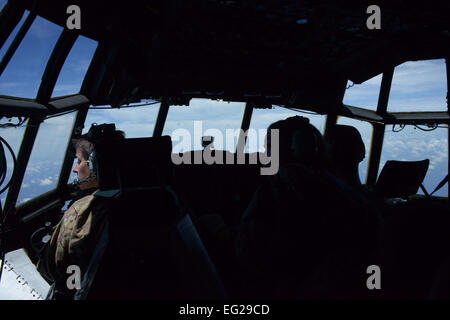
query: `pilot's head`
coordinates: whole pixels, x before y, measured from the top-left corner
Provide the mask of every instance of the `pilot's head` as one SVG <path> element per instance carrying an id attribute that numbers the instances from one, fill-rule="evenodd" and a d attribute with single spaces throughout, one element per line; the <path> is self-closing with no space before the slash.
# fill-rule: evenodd
<path id="1" fill-rule="evenodd" d="M 275 122 L 270 125 L 266 137 L 266 150 L 270 151 L 270 148 L 273 143 L 271 136 L 271 129 L 278 129 L 279 133 L 279 139 L 278 143 L 279 147 L 279 155 L 280 163 L 301 163 L 305 165 L 311 165 L 318 166 L 322 165 L 324 156 L 323 154 L 324 148 L 323 143 L 323 139 L 320 133 L 314 126 L 309 123 L 309 119 L 301 116 L 295 116 Z"/>
<path id="2" fill-rule="evenodd" d="M 94 147 L 92 143 L 82 137 L 81 138 L 73 140 L 74 150 L 75 148 L 76 163 L 72 171 L 77 174 L 77 183 L 80 189 L 84 190 L 97 187 L 98 183 L 95 173 L 96 172 L 92 172 L 92 164 L 90 164 L 90 155 L 94 152 Z"/>
<path id="3" fill-rule="evenodd" d="M 98 181 L 97 176 L 98 172 L 97 165 L 97 160 L 95 148 L 99 144 L 103 145 L 108 142 L 108 148 L 114 148 L 114 142 L 125 138 L 125 133 L 120 130 L 116 130 L 114 124 L 104 124 L 98 125 L 94 123 L 86 134 L 82 135 L 72 141 L 77 161 L 72 172 L 77 173 L 77 181 L 75 182 L 81 190 L 84 190 L 98 187 Z"/>

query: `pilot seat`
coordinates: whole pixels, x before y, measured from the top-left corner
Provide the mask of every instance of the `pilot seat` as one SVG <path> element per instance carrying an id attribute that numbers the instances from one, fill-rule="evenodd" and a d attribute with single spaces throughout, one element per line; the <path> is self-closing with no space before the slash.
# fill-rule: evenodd
<path id="1" fill-rule="evenodd" d="M 225 290 L 213 264 L 188 214 L 181 208 L 177 196 L 171 188 L 172 172 L 171 152 L 172 144 L 169 136 L 161 137 L 123 139 L 119 141 L 109 141 L 105 139 L 95 146 L 99 188 L 94 197 L 98 198 L 97 205 L 106 207 L 106 220 L 87 270 L 83 276 L 81 287 L 75 295 L 75 299 L 149 299 L 164 300 L 187 299 L 220 299 L 226 297 Z"/>

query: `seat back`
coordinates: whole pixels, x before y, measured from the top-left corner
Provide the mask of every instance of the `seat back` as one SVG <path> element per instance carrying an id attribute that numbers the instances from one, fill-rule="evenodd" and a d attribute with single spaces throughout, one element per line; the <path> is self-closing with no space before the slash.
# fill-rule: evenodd
<path id="1" fill-rule="evenodd" d="M 156 138 L 133 138 L 116 141 L 103 141 L 95 146 L 97 162 L 99 187 L 100 191 L 126 188 L 137 188 L 167 185 L 171 184 L 172 180 L 172 168 L 171 153 L 172 145 L 170 136 L 163 136 Z"/>
<path id="2" fill-rule="evenodd" d="M 429 159 L 418 161 L 399 161 L 391 160 L 387 161 L 381 172 L 379 177 L 375 186 L 375 191 L 380 197 L 393 198 L 407 198 L 408 196 L 416 194 L 426 175 L 429 165 Z"/>
<path id="3" fill-rule="evenodd" d="M 243 154 L 243 159 L 238 163 L 237 155 L 228 151 L 220 150 L 215 150 L 216 159 L 221 159 L 219 163 L 210 164 L 202 163 L 192 164 L 196 156 L 202 160 L 202 150 L 184 152 L 183 156 L 190 161 L 191 164 L 181 164 L 174 166 L 174 187 L 179 197 L 183 200 L 196 215 L 200 215 L 213 212 L 221 215 L 227 224 L 237 224 L 242 213 L 248 205 L 255 190 L 256 190 L 260 176 L 260 164 L 258 164 L 258 158 L 259 154 Z M 232 159 L 234 164 L 230 164 L 231 160 L 228 159 Z"/>
<path id="4" fill-rule="evenodd" d="M 104 143 L 99 149 L 97 155 L 100 189 L 96 194 L 99 202 L 108 207 L 109 233 L 108 245 L 93 282 L 91 290 L 87 296 L 90 299 L 186 299 L 224 298 L 225 294 L 222 283 L 189 216 L 181 208 L 177 197 L 168 183 L 171 179 L 172 173 L 170 137 L 153 138 L 125 139 L 114 144 L 114 152 Z"/>

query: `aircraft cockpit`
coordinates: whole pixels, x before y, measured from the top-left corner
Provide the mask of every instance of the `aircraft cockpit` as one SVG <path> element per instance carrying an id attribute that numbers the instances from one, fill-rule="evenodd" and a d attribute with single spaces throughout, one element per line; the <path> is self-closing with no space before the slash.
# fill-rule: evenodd
<path id="1" fill-rule="evenodd" d="M 355 0 L 340 4 L 333 1 L 133 1 L 123 4 L 100 1 L 0 0 L 0 261 L 0 299 L 44 299 L 49 294 L 54 299 L 231 299 L 448 299 L 449 187 L 449 38 L 448 1 L 409 5 L 401 1 L 379 1 L 377 5 Z M 44 278 L 35 270 L 56 241 L 55 232 L 63 227 L 67 212 L 83 217 L 80 210 L 91 210 L 81 223 L 92 223 L 86 242 L 74 242 L 69 260 L 56 265 L 68 268 L 67 276 L 76 275 L 81 266 L 82 276 L 66 291 L 66 281 Z M 78 158 L 74 140 L 82 137 L 94 146 L 85 159 L 98 182 L 92 190 L 84 193 L 73 179 Z M 74 256 L 88 252 L 87 261 L 79 262 Z M 31 288 L 17 290 L 17 279 Z M 119 131 L 125 133 L 120 139 L 110 134 Z M 89 199 L 86 203 L 75 205 L 81 199 Z M 147 276 L 137 281 L 138 273 Z"/>

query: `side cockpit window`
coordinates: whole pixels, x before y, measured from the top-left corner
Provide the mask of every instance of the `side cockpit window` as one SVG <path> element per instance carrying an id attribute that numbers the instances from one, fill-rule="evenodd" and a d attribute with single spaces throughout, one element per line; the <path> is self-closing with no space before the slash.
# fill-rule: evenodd
<path id="1" fill-rule="evenodd" d="M 79 93 L 84 77 L 97 47 L 97 42 L 83 36 L 79 36 L 72 48 L 61 70 L 52 94 L 52 98 L 67 95 Z"/>
<path id="2" fill-rule="evenodd" d="M 8 1 L 6 0 L 0 0 L 0 11 L 4 8 Z"/>
<path id="3" fill-rule="evenodd" d="M 57 184 L 61 167 L 73 125 L 76 113 L 71 113 L 45 120 L 40 126 L 25 173 L 19 195 L 17 201 L 18 205 L 55 188 Z"/>
<path id="4" fill-rule="evenodd" d="M 369 110 L 376 111 L 377 107 L 378 99 L 381 83 L 382 75 L 380 74 L 360 84 L 356 84 L 350 81 L 348 81 L 343 99 L 343 103 L 347 105 L 364 108 Z"/>
<path id="5" fill-rule="evenodd" d="M 0 49 L 0 61 L 2 59 L 13 41 L 19 30 L 22 26 L 29 15 L 31 13 L 27 10 L 25 10 L 25 11 L 19 22 L 15 27 L 3 45 Z M 0 5 L 1 7 L 1 3 Z"/>
<path id="6" fill-rule="evenodd" d="M 396 67 L 394 71 L 391 88 L 387 112 L 420 112 L 447 111 L 447 105 L 446 101 L 447 87 L 446 70 L 445 59 L 435 59 L 437 60 L 415 61 L 406 62 Z"/>
<path id="7" fill-rule="evenodd" d="M 33 99 L 36 97 L 46 65 L 59 36 L 63 29 L 59 26 L 37 16 L 14 54 L 0 77 L 0 95 L 12 96 L 17 97 Z"/>

